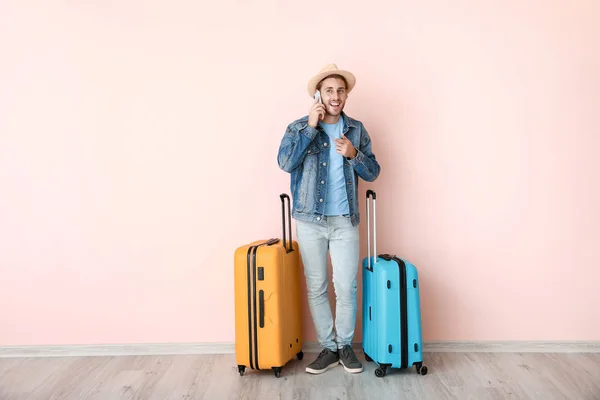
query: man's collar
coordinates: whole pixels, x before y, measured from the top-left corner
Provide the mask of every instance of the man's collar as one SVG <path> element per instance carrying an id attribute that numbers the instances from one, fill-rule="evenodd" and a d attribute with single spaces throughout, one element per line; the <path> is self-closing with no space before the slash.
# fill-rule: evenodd
<path id="1" fill-rule="evenodd" d="M 344 124 L 345 125 L 343 126 L 356 128 L 356 126 L 351 118 L 347 116 L 345 112 L 342 111 L 341 116 L 343 120 Z"/>

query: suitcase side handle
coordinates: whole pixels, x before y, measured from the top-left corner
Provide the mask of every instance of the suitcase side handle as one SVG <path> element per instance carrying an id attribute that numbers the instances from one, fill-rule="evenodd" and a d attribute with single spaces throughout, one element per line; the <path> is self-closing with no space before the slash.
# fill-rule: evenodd
<path id="1" fill-rule="evenodd" d="M 368 250 L 368 269 L 373 272 L 373 266 L 375 263 L 377 258 L 376 243 L 376 192 L 370 189 L 366 193 L 366 202 L 367 224 Z M 373 210 L 373 253 L 374 257 L 373 264 L 372 266 L 371 253 L 371 236 L 370 231 L 371 231 L 369 199 L 372 196 Z"/>
<path id="2" fill-rule="evenodd" d="M 287 253 L 293 251 L 292 240 L 291 217 L 291 204 L 290 199 L 288 195 L 283 192 L 280 197 L 282 204 L 282 216 L 283 238 L 283 246 Z M 285 206 L 285 202 L 286 198 L 288 205 L 288 221 L 289 239 L 287 242 L 288 246 L 286 246 L 286 229 Z"/>
<path id="3" fill-rule="evenodd" d="M 260 328 L 264 328 L 264 321 L 265 313 L 264 306 L 265 308 L 264 297 L 264 291 L 260 289 L 259 294 L 259 326 Z"/>

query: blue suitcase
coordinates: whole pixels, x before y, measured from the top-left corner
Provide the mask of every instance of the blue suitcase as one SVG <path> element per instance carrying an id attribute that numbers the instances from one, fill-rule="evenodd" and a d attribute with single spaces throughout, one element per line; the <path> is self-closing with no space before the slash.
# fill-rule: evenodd
<path id="1" fill-rule="evenodd" d="M 418 273 L 416 267 L 409 262 L 394 255 L 385 254 L 377 255 L 376 244 L 376 193 L 368 189 L 366 202 L 367 206 L 368 256 L 362 261 L 362 277 L 363 293 L 362 297 L 363 337 L 363 350 L 367 361 L 374 361 L 379 367 L 374 371 L 377 377 L 385 376 L 388 368 L 406 369 L 415 366 L 417 373 L 424 375 L 427 373 L 427 367 L 423 365 L 420 301 Z M 373 233 L 374 251 L 372 260 L 371 253 L 370 217 L 369 200 L 372 196 L 373 210 Z"/>

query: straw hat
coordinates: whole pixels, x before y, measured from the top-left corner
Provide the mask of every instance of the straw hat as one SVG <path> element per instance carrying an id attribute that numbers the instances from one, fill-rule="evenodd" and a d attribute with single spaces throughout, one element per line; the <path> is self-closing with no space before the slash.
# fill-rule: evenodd
<path id="1" fill-rule="evenodd" d="M 341 70 L 334 64 L 329 64 L 322 68 L 320 72 L 314 76 L 309 80 L 307 88 L 308 92 L 311 97 L 315 94 L 319 82 L 328 76 L 335 74 L 343 76 L 347 82 L 347 88 L 346 93 L 350 93 L 354 86 L 355 86 L 356 80 L 355 76 L 350 72 L 345 70 Z"/>

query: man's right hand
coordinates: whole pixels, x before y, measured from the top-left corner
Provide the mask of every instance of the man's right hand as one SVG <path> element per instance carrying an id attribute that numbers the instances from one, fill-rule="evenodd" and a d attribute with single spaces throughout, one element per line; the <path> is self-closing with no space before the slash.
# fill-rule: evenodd
<path id="1" fill-rule="evenodd" d="M 324 105 L 319 103 L 316 99 L 315 102 L 311 107 L 309 111 L 308 125 L 312 127 L 312 128 L 316 128 L 317 124 L 318 124 L 319 120 L 323 120 L 325 117 L 326 110 Z"/>

